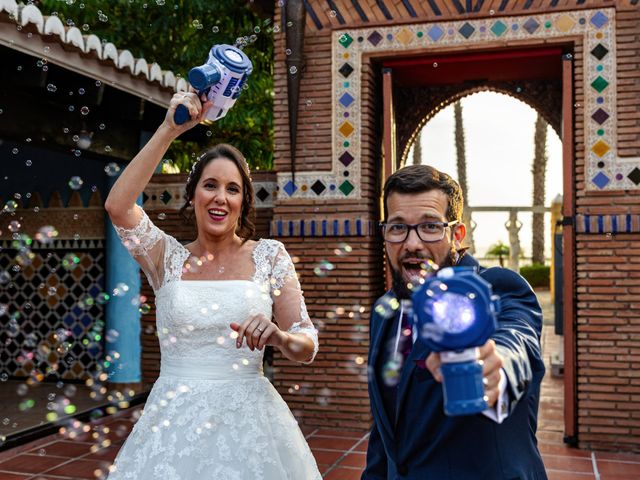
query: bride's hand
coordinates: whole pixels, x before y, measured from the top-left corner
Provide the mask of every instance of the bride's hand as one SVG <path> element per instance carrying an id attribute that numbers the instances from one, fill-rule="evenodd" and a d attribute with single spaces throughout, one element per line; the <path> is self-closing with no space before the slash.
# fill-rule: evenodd
<path id="1" fill-rule="evenodd" d="M 261 350 L 267 345 L 278 347 L 284 344 L 287 334 L 284 332 L 274 323 L 263 314 L 258 314 L 250 317 L 241 324 L 234 322 L 230 324 L 231 329 L 238 333 L 236 341 L 236 347 L 241 348 L 244 338 L 246 338 L 247 345 L 252 351 L 255 349 Z"/>
<path id="2" fill-rule="evenodd" d="M 178 135 L 190 129 L 202 121 L 205 117 L 208 111 L 212 106 L 212 102 L 208 100 L 204 94 L 200 99 L 196 91 L 192 88 L 187 92 L 178 92 L 174 94 L 170 102 L 163 124 Z M 174 120 L 175 110 L 181 105 L 188 109 L 190 118 L 183 124 L 177 125 Z"/>

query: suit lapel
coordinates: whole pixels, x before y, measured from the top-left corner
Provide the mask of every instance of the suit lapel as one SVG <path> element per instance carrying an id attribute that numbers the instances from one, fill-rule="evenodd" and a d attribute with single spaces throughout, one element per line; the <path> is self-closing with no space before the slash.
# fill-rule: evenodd
<path id="1" fill-rule="evenodd" d="M 411 379 L 414 371 L 417 367 L 417 362 L 426 360 L 426 358 L 431 352 L 427 345 L 418 338 L 415 342 L 403 368 L 399 385 L 398 386 L 396 410 L 396 417 L 394 420 L 394 429 L 397 424 L 409 384 L 411 383 Z"/>
<path id="2" fill-rule="evenodd" d="M 371 386 L 372 397 L 369 401 L 377 407 L 372 409 L 376 420 L 386 431 L 388 437 L 393 438 L 393 429 L 387 412 L 382 399 L 376 368 L 380 353 L 380 348 L 385 331 L 385 327 L 389 322 L 393 322 L 396 317 L 386 318 L 379 314 L 374 311 L 371 324 L 372 331 L 371 342 L 370 347 L 371 351 L 369 367 L 371 373 L 369 375 Z"/>

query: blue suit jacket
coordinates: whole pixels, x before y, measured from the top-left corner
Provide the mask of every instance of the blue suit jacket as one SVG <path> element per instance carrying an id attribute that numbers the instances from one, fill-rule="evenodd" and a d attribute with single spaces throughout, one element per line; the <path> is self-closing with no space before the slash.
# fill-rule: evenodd
<path id="1" fill-rule="evenodd" d="M 362 480 L 413 479 L 418 480 L 521 479 L 547 479 L 545 471 L 537 446 L 536 434 L 540 384 L 545 371 L 540 349 L 542 321 L 541 308 L 531 288 L 521 276 L 509 270 L 501 268 L 480 269 L 476 260 L 469 256 L 464 256 L 458 265 L 478 267 L 480 275 L 493 286 L 493 293 L 501 297 L 501 309 L 498 320 L 498 329 L 492 337 L 502 358 L 508 382 L 507 390 L 510 402 L 510 414 L 500 425 L 482 414 L 458 417 L 449 417 L 444 415 L 442 385 L 436 382 L 428 370 L 416 366 L 416 360 L 424 359 L 432 352 L 421 340 L 417 339 L 402 371 L 397 393 L 396 418 L 389 418 L 383 403 L 380 387 L 376 374 L 369 375 L 369 396 L 374 422 L 369 441 L 366 467 Z M 374 307 L 370 327 L 370 349 L 368 361 L 370 368 L 376 365 L 380 354 L 385 322 L 393 321 L 393 317 L 385 319 Z"/>

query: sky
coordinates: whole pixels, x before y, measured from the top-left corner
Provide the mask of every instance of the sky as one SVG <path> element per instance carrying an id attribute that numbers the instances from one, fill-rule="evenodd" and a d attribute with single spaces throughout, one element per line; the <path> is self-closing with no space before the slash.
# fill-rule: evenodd
<path id="1" fill-rule="evenodd" d="M 481 92 L 462 99 L 463 117 L 467 163 L 468 204 L 472 206 L 532 206 L 533 181 L 531 172 L 534 153 L 534 128 L 537 112 L 525 103 L 503 94 L 491 92 Z M 422 153 L 422 162 L 447 173 L 457 180 L 453 104 L 441 111 L 426 124 L 421 133 Z M 477 225 L 474 234 L 476 257 L 483 257 L 489 247 L 499 241 L 508 245 L 508 233 L 504 225 L 508 218 L 508 212 L 492 213 L 474 213 L 473 218 Z M 548 126 L 547 137 L 547 153 L 548 159 L 545 186 L 545 202 L 548 207 L 555 197 L 562 194 L 562 147 L 560 139 L 552 128 Z M 531 228 L 532 214 L 519 212 L 518 218 L 523 224 L 519 235 L 521 250 L 527 258 L 531 255 Z M 550 258 L 549 217 L 548 213 L 545 217 L 545 255 Z M 409 153 L 408 162 L 412 162 L 413 146 Z"/>

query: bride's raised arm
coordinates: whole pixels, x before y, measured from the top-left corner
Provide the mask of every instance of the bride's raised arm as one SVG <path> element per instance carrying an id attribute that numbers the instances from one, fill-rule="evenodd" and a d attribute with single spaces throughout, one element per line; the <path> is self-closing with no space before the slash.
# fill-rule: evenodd
<path id="1" fill-rule="evenodd" d="M 194 92 L 182 92 L 174 94 L 163 122 L 148 142 L 126 167 L 111 189 L 105 203 L 105 209 L 123 243 L 137 262 L 141 265 L 154 289 L 159 288 L 161 283 L 161 270 L 164 248 L 163 242 L 159 242 L 163 234 L 149 219 L 141 208 L 136 205 L 136 201 L 143 191 L 173 140 L 202 120 L 211 105 L 209 101 L 203 104 Z M 189 109 L 191 119 L 182 125 L 177 126 L 173 120 L 176 107 L 181 104 Z"/>

